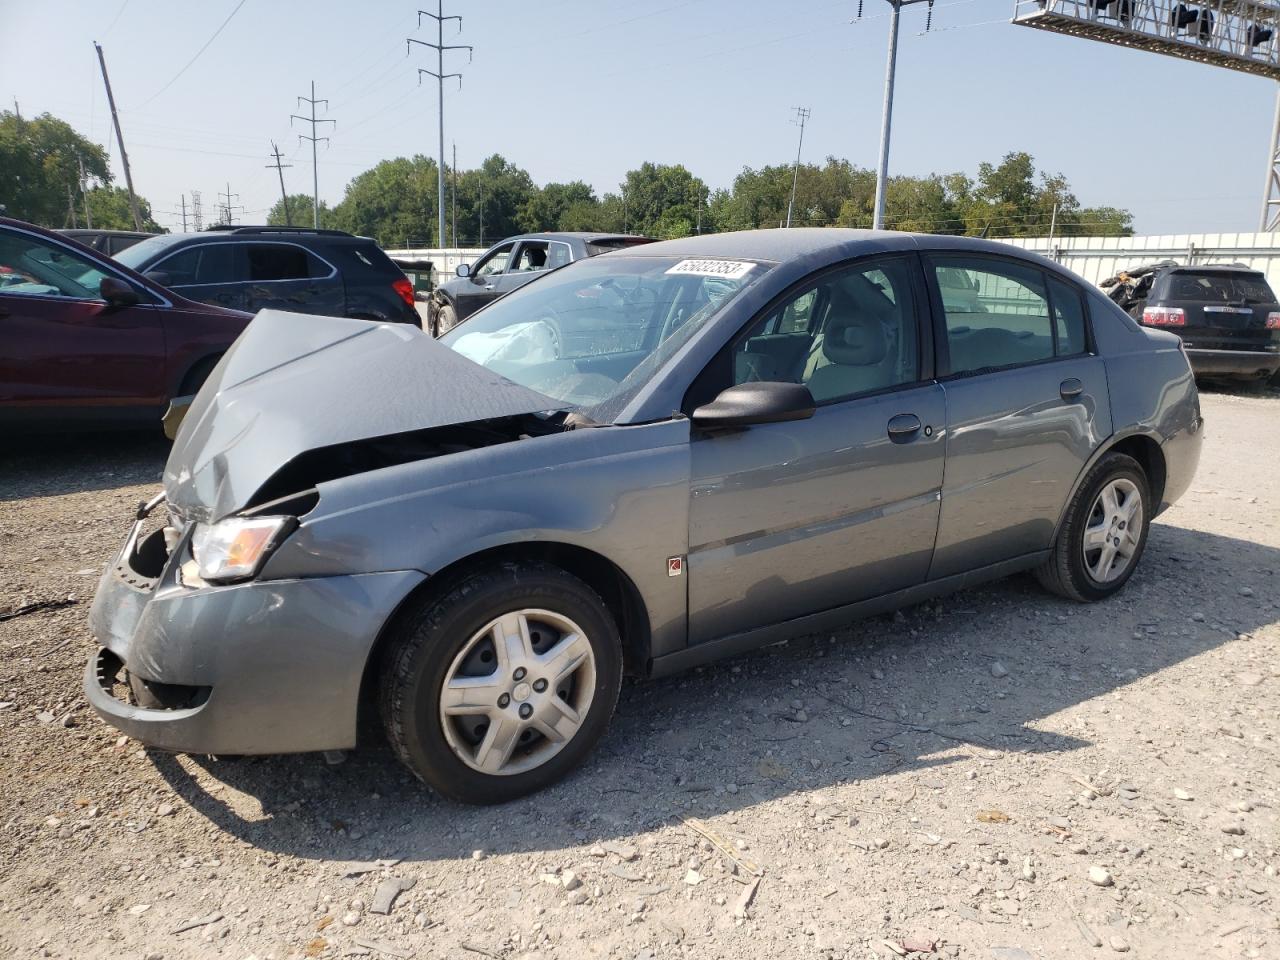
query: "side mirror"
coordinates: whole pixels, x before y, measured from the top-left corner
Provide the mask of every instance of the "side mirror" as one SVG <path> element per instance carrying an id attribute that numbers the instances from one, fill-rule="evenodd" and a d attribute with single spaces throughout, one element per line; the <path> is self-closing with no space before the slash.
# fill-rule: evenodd
<path id="1" fill-rule="evenodd" d="M 162 286 L 169 286 L 171 281 L 171 277 L 169 273 L 161 270 L 155 271 L 148 271 L 143 274 L 145 277 Z"/>
<path id="2" fill-rule="evenodd" d="M 811 418 L 815 410 L 816 404 L 807 386 L 795 383 L 763 381 L 739 384 L 722 391 L 713 401 L 694 410 L 691 418 L 694 425 L 705 430 L 733 428 Z"/>
<path id="3" fill-rule="evenodd" d="M 470 266 L 464 263 L 458 265 L 455 270 L 456 275 L 461 278 L 466 278 L 470 276 Z"/>
<path id="4" fill-rule="evenodd" d="M 135 305 L 141 302 L 141 297 L 134 287 L 114 277 L 106 276 L 100 281 L 99 294 L 111 307 L 127 307 Z"/>

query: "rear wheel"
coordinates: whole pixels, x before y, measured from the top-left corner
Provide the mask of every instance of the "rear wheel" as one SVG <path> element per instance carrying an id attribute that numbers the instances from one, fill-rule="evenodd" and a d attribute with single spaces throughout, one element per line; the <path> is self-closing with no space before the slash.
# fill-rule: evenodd
<path id="1" fill-rule="evenodd" d="M 1091 602 L 1107 598 L 1120 590 L 1136 568 L 1146 544 L 1151 514 L 1149 485 L 1145 473 L 1135 459 L 1121 453 L 1112 453 L 1104 456 L 1092 469 L 1070 504 L 1050 557 L 1036 573 L 1041 584 L 1054 593 L 1081 602 Z"/>
<path id="2" fill-rule="evenodd" d="M 207 379 L 219 361 L 220 357 L 208 357 L 195 364 L 183 379 L 177 396 L 190 396 L 196 394 Z"/>
<path id="3" fill-rule="evenodd" d="M 598 595 L 578 579 L 557 568 L 541 564 L 510 564 L 469 574 L 441 597 L 430 597 L 401 620 L 383 663 L 379 695 L 382 717 L 389 740 L 401 760 L 427 784 L 445 796 L 469 803 L 499 803 L 549 786 L 578 765 L 603 734 L 617 701 L 622 663 L 617 626 Z"/>

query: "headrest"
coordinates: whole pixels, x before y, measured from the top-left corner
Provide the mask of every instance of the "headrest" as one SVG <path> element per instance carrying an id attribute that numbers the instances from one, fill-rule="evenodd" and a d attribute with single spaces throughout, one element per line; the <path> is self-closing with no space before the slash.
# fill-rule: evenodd
<path id="1" fill-rule="evenodd" d="M 888 351 L 889 343 L 883 322 L 873 312 L 861 309 L 844 293 L 838 290 L 833 293 L 831 308 L 823 336 L 823 352 L 827 359 L 836 365 L 861 366 L 877 364 L 883 361 Z"/>

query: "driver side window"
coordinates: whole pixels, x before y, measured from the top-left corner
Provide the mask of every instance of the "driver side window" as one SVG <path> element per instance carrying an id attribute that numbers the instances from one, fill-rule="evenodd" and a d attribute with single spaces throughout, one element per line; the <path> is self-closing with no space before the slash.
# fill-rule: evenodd
<path id="1" fill-rule="evenodd" d="M 110 274 L 90 260 L 70 250 L 35 237 L 16 233 L 0 233 L 0 294 L 7 294 L 88 300 L 100 299 L 99 286 L 102 279 Z"/>
<path id="2" fill-rule="evenodd" d="M 834 402 L 908 383 L 919 379 L 918 333 L 910 262 L 906 258 L 865 263 L 823 277 L 820 281 L 801 290 L 757 322 L 735 343 L 732 352 L 732 382 L 777 381 L 806 384 L 818 404 Z"/>
<path id="3" fill-rule="evenodd" d="M 475 277 L 485 277 L 501 275 L 505 272 L 515 243 L 509 243 L 496 248 L 492 254 L 482 263 L 474 273 Z"/>

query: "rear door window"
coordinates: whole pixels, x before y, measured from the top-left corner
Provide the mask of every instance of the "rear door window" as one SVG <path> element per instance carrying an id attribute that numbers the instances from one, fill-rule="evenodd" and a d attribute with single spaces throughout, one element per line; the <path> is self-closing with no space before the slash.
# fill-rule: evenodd
<path id="1" fill-rule="evenodd" d="M 951 373 L 958 374 L 1036 362 L 1055 357 L 1054 339 L 1045 280 L 1038 270 L 995 258 L 938 256 L 931 259 L 934 277 L 942 303 Z"/>
<path id="2" fill-rule="evenodd" d="M 1048 282 L 1054 326 L 1057 356 L 1074 356 L 1088 351 L 1083 298 L 1080 291 L 1070 284 L 1050 275 Z"/>
<path id="3" fill-rule="evenodd" d="M 248 269 L 248 280 L 257 282 L 309 279 L 313 275 L 311 259 L 306 250 L 300 247 L 288 244 L 248 243 L 245 250 Z"/>

